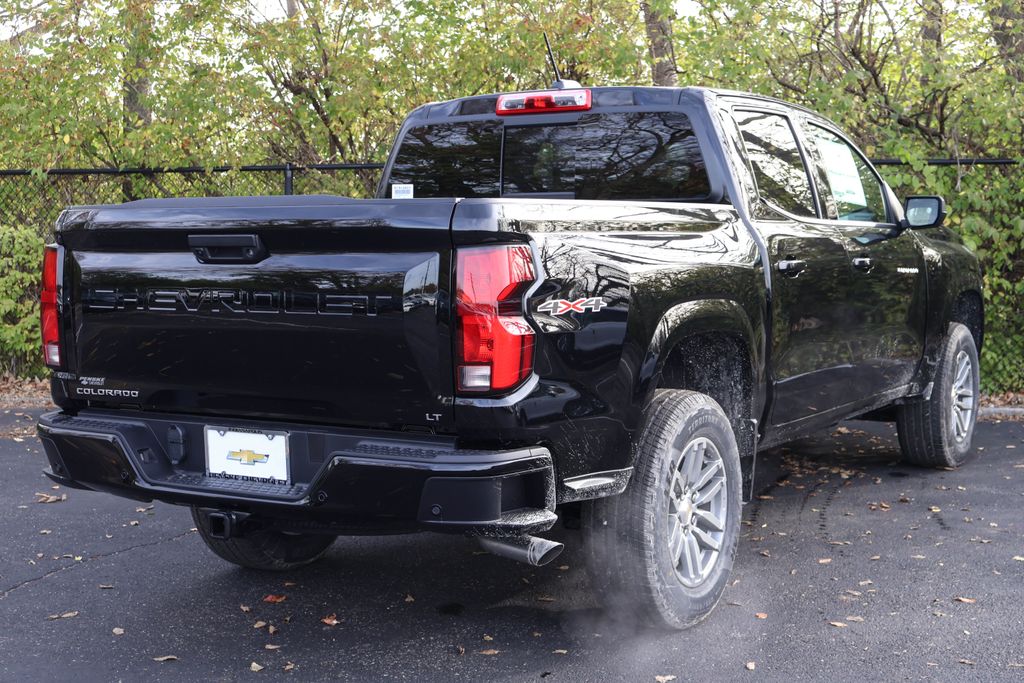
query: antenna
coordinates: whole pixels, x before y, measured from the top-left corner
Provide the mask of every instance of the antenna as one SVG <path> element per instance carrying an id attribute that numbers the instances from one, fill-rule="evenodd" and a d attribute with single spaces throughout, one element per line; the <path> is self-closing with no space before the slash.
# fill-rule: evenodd
<path id="1" fill-rule="evenodd" d="M 553 89 L 558 89 L 579 88 L 583 87 L 577 81 L 571 80 L 563 80 L 554 58 L 546 32 L 542 33 L 548 57 L 555 76 L 555 80 L 550 87 Z"/>
<path id="2" fill-rule="evenodd" d="M 555 76 L 555 81 L 557 82 L 562 80 L 562 79 L 553 55 L 548 37 L 545 31 L 542 33 L 548 57 Z"/>

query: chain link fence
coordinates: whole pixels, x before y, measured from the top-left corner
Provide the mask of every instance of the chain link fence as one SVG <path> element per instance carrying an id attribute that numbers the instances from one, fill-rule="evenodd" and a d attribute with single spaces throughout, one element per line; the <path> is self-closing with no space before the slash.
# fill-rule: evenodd
<path id="1" fill-rule="evenodd" d="M 24 170 L 0 170 L 0 226 L 34 226 L 42 236 L 48 234 L 61 211 L 67 206 L 125 202 L 145 198 L 221 196 L 249 196 L 291 194 L 333 194 L 354 197 L 370 197 L 374 193 L 382 165 L 370 163 L 354 164 L 329 164 L 305 167 L 289 165 L 173 169 L 161 170 L 139 169 L 56 169 L 44 173 Z"/>
<path id="2" fill-rule="evenodd" d="M 334 194 L 358 198 L 373 196 L 383 164 L 373 163 L 297 166 L 289 164 L 239 167 L 157 169 L 56 169 L 45 172 L 22 170 L 0 170 L 0 226 L 35 226 L 41 235 L 47 235 L 61 211 L 67 206 L 121 202 L 144 198 L 219 196 L 249 196 L 291 194 Z M 959 173 L 962 168 L 991 166 L 1014 167 L 1018 162 L 1013 159 L 928 159 L 924 165 L 946 167 L 946 171 Z M 874 164 L 885 167 L 906 166 L 905 162 L 894 159 L 877 159 Z"/>

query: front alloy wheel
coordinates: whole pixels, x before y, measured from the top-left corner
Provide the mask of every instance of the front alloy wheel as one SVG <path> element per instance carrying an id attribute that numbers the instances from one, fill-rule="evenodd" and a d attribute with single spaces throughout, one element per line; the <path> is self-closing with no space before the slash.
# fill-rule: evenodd
<path id="1" fill-rule="evenodd" d="M 977 415 L 977 398 L 979 394 L 979 362 L 974 338 L 965 324 L 953 323 L 949 327 L 937 365 L 930 396 L 926 399 L 917 399 L 897 406 L 897 423 L 899 440 L 904 459 L 918 465 L 936 467 L 957 467 L 965 461 L 971 450 L 971 443 Z"/>

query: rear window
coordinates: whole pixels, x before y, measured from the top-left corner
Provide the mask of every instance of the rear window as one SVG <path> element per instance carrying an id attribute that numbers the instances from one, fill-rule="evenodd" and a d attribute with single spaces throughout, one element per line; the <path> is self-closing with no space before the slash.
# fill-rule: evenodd
<path id="1" fill-rule="evenodd" d="M 687 115 L 675 112 L 586 114 L 573 124 L 533 126 L 512 125 L 496 120 L 426 125 L 410 129 L 403 140 L 390 172 L 390 196 L 434 197 L 455 196 L 467 197 L 530 196 L 625 200 L 636 199 L 697 200 L 709 197 L 710 185 L 697 139 Z"/>

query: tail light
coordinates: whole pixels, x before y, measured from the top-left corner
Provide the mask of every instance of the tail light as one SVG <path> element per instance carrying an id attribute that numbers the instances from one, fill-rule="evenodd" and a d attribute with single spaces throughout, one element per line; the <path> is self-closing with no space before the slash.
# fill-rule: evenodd
<path id="1" fill-rule="evenodd" d="M 592 104 L 591 91 L 587 89 L 572 89 L 499 95 L 496 106 L 496 115 L 504 115 L 546 113 L 589 110 Z"/>
<path id="2" fill-rule="evenodd" d="M 531 249 L 525 245 L 478 247 L 461 249 L 456 251 L 456 295 L 457 341 L 456 361 L 457 385 L 460 392 L 504 391 L 514 388 L 530 375 L 533 365 L 534 331 L 523 316 L 523 296 L 535 279 Z"/>
<path id="3" fill-rule="evenodd" d="M 46 246 L 44 253 L 42 285 L 40 297 L 41 328 L 43 351 L 45 363 L 51 367 L 59 367 L 61 363 L 57 302 L 58 298 L 57 286 L 58 258 L 57 248 L 53 246 Z"/>

